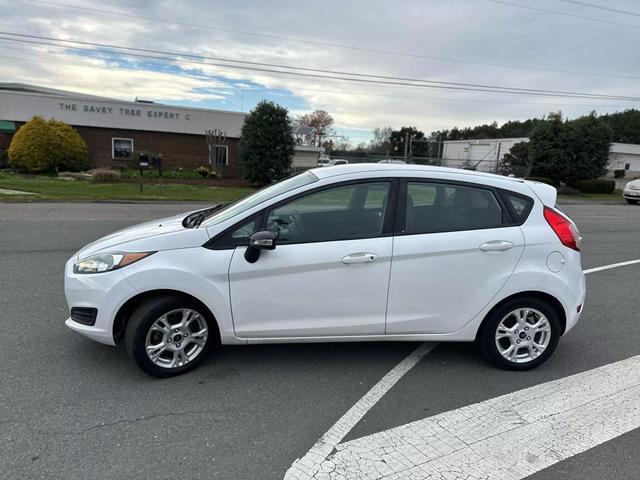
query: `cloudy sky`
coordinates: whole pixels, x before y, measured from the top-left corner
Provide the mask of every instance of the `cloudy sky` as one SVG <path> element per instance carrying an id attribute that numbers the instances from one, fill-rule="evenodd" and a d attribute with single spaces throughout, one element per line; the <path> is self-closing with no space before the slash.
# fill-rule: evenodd
<path id="1" fill-rule="evenodd" d="M 173 104 L 248 111 L 261 99 L 270 99 L 289 108 L 295 114 L 317 109 L 328 110 L 334 117 L 340 134 L 348 136 L 353 144 L 369 140 L 373 127 L 413 125 L 425 131 L 528 118 L 559 110 L 569 116 L 639 107 L 635 99 L 628 100 L 516 95 L 415 86 L 416 82 L 390 81 L 414 86 L 372 83 L 318 77 L 364 78 L 345 74 L 362 74 L 436 81 L 634 97 L 640 97 L 640 2 L 633 0 L 507 0 L 325 1 L 105 0 L 98 2 L 76 0 L 0 0 L 0 81 L 28 83 L 130 100 L 136 97 Z M 152 50 L 156 53 L 108 49 L 92 45 L 55 47 L 50 40 L 7 36 L 7 32 Z M 295 67 L 295 75 L 282 73 L 282 66 Z"/>

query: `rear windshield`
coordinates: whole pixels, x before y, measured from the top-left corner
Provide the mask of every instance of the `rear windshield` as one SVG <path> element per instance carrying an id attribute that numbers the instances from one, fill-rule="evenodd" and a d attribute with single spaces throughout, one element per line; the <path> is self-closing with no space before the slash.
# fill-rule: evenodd
<path id="1" fill-rule="evenodd" d="M 255 193 L 227 206 L 205 221 L 202 226 L 206 227 L 218 224 L 244 212 L 268 200 L 301 187 L 318 181 L 318 178 L 312 173 L 307 171 L 299 175 L 289 178 L 260 190 Z"/>

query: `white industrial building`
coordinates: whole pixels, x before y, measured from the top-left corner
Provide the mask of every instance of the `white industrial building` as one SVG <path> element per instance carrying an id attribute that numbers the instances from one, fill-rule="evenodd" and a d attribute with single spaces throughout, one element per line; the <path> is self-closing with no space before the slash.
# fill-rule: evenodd
<path id="1" fill-rule="evenodd" d="M 461 168 L 472 166 L 481 171 L 488 171 L 492 172 L 496 170 L 496 163 L 497 159 L 501 163 L 505 154 L 509 153 L 512 146 L 517 143 L 530 141 L 526 136 L 519 138 L 484 139 L 478 140 L 452 140 L 443 142 L 442 158 L 446 166 Z"/>
<path id="2" fill-rule="evenodd" d="M 514 138 L 485 139 L 477 140 L 463 140 L 443 141 L 443 147 L 442 158 L 444 165 L 457 168 L 474 167 L 478 170 L 492 172 L 496 171 L 496 159 L 501 163 L 505 154 L 509 153 L 512 146 L 517 143 L 530 141 L 528 137 Z M 623 169 L 629 172 L 640 173 L 640 144 L 612 143 L 610 149 L 609 163 L 607 167 L 609 171 Z"/>
<path id="3" fill-rule="evenodd" d="M 623 169 L 630 172 L 640 172 L 640 145 L 636 144 L 620 143 L 611 143 L 608 170 L 619 170 Z"/>

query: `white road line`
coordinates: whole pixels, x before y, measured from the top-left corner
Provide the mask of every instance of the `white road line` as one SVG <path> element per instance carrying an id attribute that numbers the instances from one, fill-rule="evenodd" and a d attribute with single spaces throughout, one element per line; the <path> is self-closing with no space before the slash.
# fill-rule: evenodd
<path id="1" fill-rule="evenodd" d="M 616 268 L 631 265 L 640 263 L 640 259 L 636 259 L 638 260 L 634 260 L 623 262 L 621 262 L 617 263 L 589 269 L 583 271 L 584 274 L 588 274 L 600 271 Z"/>
<path id="2" fill-rule="evenodd" d="M 299 478 L 332 479 L 446 479 L 519 480 L 565 459 L 640 427 L 640 355 L 622 361 L 471 405 L 338 445 L 335 452 L 322 463 L 317 473 Z"/>
<path id="3" fill-rule="evenodd" d="M 332 465 L 327 459 L 336 448 L 339 452 L 343 450 L 345 445 L 349 445 L 360 440 L 339 445 L 342 440 L 348 433 L 364 416 L 403 376 L 437 345 L 437 343 L 424 343 L 408 356 L 388 373 L 375 385 L 329 429 L 304 456 L 294 462 L 285 475 L 285 480 L 290 479 L 333 478 L 326 475 L 327 464 Z M 584 274 L 640 263 L 640 259 L 583 270 Z M 407 448 L 417 450 L 411 444 L 407 444 Z M 419 473 L 418 478 L 423 478 Z M 345 478 L 352 478 L 350 475 Z M 339 476 L 334 478 L 343 478 Z"/>
<path id="4" fill-rule="evenodd" d="M 414 366 L 438 344 L 436 343 L 424 343 L 406 357 L 390 371 L 378 382 L 326 432 L 307 453 L 304 457 L 295 461 L 285 475 L 285 479 L 295 479 L 312 478 L 318 471 L 321 465 L 346 435 L 383 396 Z"/>

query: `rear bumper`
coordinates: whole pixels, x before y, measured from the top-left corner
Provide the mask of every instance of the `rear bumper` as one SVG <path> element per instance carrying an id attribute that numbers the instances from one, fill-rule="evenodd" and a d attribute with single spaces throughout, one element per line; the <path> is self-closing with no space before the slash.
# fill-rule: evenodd
<path id="1" fill-rule="evenodd" d="M 566 323 L 565 334 L 575 327 L 580 318 L 583 311 L 584 311 L 585 305 L 584 306 L 586 295 L 586 283 L 584 274 L 582 273 L 580 277 L 580 281 L 575 302 L 575 306 L 571 309 L 571 305 L 565 306 L 566 312 Z M 580 311 L 578 313 L 578 307 L 580 307 Z"/>

